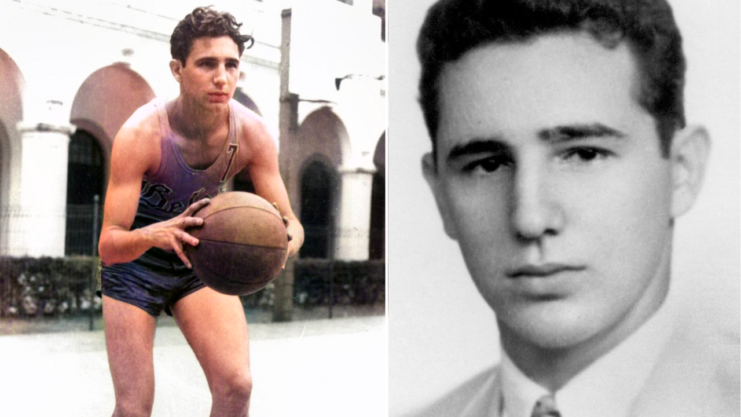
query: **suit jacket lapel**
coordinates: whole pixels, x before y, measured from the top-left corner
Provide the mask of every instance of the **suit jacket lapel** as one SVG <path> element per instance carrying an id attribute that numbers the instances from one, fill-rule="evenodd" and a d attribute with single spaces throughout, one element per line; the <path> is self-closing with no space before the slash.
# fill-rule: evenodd
<path id="1" fill-rule="evenodd" d="M 634 405 L 631 415 L 636 417 L 671 416 L 739 416 L 739 352 L 738 341 L 705 331 L 706 327 L 678 325 L 661 355 L 660 359 L 645 386 Z"/>

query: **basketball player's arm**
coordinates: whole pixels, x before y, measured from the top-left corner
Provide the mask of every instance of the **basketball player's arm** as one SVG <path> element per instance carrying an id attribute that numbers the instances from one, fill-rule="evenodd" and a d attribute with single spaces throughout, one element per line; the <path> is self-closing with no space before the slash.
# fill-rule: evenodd
<path id="1" fill-rule="evenodd" d="M 293 256 L 298 252 L 304 241 L 304 231 L 302 226 L 292 210 L 288 195 L 279 170 L 277 149 L 272 137 L 261 122 L 249 131 L 250 141 L 241 149 L 251 151 L 247 165 L 256 193 L 271 203 L 276 203 L 286 223 L 287 231 L 290 240 L 288 244 L 288 257 Z"/>
<path id="2" fill-rule="evenodd" d="M 203 220 L 190 216 L 207 203 L 207 199 L 194 203 L 183 213 L 175 218 L 130 231 L 137 211 L 143 175 L 147 172 L 159 166 L 160 153 L 157 149 L 158 142 L 152 139 L 153 132 L 141 126 L 147 123 L 141 122 L 132 126 L 127 122 L 116 137 L 111 154 L 111 169 L 104 210 L 104 216 L 99 248 L 99 252 L 103 263 L 110 264 L 129 262 L 138 258 L 145 252 L 153 247 L 174 251 L 187 266 L 192 267 L 183 251 L 183 243 L 197 246 L 198 240 L 184 231 L 189 227 L 201 225 Z"/>

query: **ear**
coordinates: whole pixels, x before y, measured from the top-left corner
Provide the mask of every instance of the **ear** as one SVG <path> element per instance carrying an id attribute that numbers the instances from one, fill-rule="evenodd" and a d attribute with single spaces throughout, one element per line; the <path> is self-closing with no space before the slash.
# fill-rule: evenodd
<path id="1" fill-rule="evenodd" d="M 672 142 L 670 158 L 671 162 L 673 190 L 672 197 L 672 217 L 676 218 L 687 212 L 693 205 L 700 191 L 703 181 L 710 149 L 710 138 L 705 128 L 701 126 L 689 126 L 675 133 Z"/>
<path id="2" fill-rule="evenodd" d="M 182 71 L 183 65 L 179 59 L 172 59 L 170 62 L 170 68 L 173 76 L 176 80 L 178 83 L 182 83 Z"/>
<path id="3" fill-rule="evenodd" d="M 422 168 L 423 174 L 434 195 L 438 209 L 442 218 L 443 223 L 446 234 L 453 240 L 457 240 L 457 234 L 453 220 L 452 214 L 449 208 L 448 201 L 448 197 L 444 192 L 440 183 L 440 179 L 434 158 L 431 153 L 426 153 L 422 159 Z"/>

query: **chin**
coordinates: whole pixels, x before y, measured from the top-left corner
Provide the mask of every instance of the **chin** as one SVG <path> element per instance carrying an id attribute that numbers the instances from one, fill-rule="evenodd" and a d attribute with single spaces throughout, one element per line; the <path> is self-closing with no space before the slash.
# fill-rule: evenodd
<path id="1" fill-rule="evenodd" d="M 205 105 L 205 108 L 209 111 L 216 113 L 220 113 L 228 111 L 228 101 L 224 103 L 216 102 L 210 102 Z"/>
<path id="2" fill-rule="evenodd" d="M 508 313 L 502 314 L 497 314 L 500 332 L 510 334 L 531 346 L 546 350 L 557 350 L 566 349 L 580 345 L 594 337 L 602 331 L 601 320 L 592 312 L 586 312 L 574 305 L 561 301 L 542 302 L 534 306 L 524 306 L 520 308 L 510 309 Z"/>

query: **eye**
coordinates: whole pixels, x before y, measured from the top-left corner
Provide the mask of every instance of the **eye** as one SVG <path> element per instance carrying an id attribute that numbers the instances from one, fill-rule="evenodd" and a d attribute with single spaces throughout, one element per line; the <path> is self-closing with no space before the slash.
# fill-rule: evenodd
<path id="1" fill-rule="evenodd" d="M 565 151 L 562 157 L 564 160 L 577 163 L 588 163 L 605 159 L 613 155 L 613 153 L 607 150 L 593 147 L 579 147 L 575 148 L 572 148 Z"/>
<path id="2" fill-rule="evenodd" d="M 462 167 L 462 171 L 466 173 L 479 173 L 484 174 L 493 173 L 504 168 L 510 167 L 514 164 L 510 157 L 503 155 L 493 155 L 487 157 L 474 160 L 466 164 Z"/>

